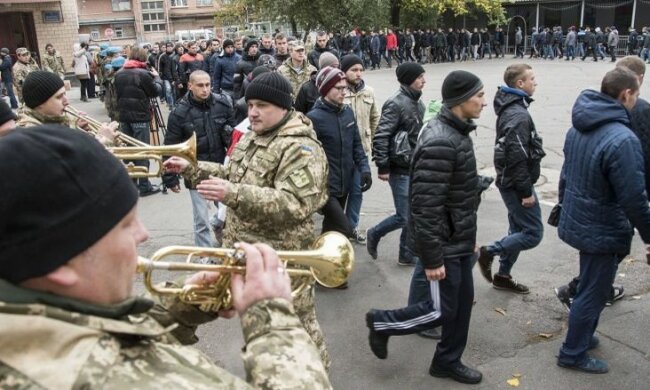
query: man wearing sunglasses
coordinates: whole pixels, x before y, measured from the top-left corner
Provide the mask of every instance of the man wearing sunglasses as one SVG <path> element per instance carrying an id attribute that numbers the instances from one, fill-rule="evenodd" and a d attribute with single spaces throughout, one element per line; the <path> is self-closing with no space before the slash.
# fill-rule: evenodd
<path id="1" fill-rule="evenodd" d="M 29 73 L 36 70 L 40 70 L 39 66 L 33 58 L 32 58 L 28 49 L 23 47 L 16 50 L 17 61 L 14 65 L 12 69 L 14 77 L 13 82 L 19 99 L 22 104 L 23 100 L 22 95 L 22 90 L 24 81 Z"/>

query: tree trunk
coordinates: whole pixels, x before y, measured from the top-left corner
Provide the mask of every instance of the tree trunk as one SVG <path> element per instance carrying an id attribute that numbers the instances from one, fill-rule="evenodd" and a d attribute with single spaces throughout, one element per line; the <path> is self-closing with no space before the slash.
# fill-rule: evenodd
<path id="1" fill-rule="evenodd" d="M 401 6 L 400 1 L 402 0 L 391 0 L 390 9 L 390 20 L 392 28 L 396 28 L 399 27 L 400 23 L 400 16 Z"/>
<path id="2" fill-rule="evenodd" d="M 297 24 L 294 17 L 291 17 L 290 20 L 290 25 L 292 30 L 292 34 L 294 37 L 298 37 L 298 33 Z"/>

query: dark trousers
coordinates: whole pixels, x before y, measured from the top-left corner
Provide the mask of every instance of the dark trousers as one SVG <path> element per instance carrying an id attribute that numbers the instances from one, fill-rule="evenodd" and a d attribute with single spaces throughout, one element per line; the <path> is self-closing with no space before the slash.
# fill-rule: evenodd
<path id="1" fill-rule="evenodd" d="M 474 290 L 472 273 L 473 255 L 443 259 L 447 277 L 440 281 L 429 282 L 430 294 L 427 300 L 397 310 L 377 310 L 373 321 L 373 328 L 378 332 L 389 335 L 405 335 L 415 333 L 442 325 L 442 337 L 437 346 L 433 360 L 439 365 L 445 367 L 451 366 L 459 362 L 466 347 L 474 295 Z"/>
<path id="2" fill-rule="evenodd" d="M 560 350 L 559 361 L 571 365 L 579 364 L 586 358 L 589 345 L 598 324 L 599 317 L 607 301 L 619 262 L 624 256 L 613 254 L 591 254 L 580 251 L 580 280 L 576 295 L 571 306 L 569 317 L 569 326 L 566 338 Z"/>
<path id="3" fill-rule="evenodd" d="M 88 97 L 87 93 L 88 87 L 88 79 L 81 79 L 79 80 L 81 85 L 80 88 L 80 97 L 82 101 Z"/>
<path id="4" fill-rule="evenodd" d="M 353 229 L 344 211 L 348 196 L 346 195 L 341 197 L 336 197 L 330 196 L 326 204 L 323 206 L 322 210 L 324 217 L 322 227 L 322 233 L 333 231 L 339 232 L 347 237 L 351 237 L 353 234 Z"/>
<path id="5" fill-rule="evenodd" d="M 95 98 L 96 96 L 96 90 L 95 75 L 94 73 L 90 73 L 90 77 L 87 81 L 87 96 L 90 98 Z"/>
<path id="6" fill-rule="evenodd" d="M 10 104 L 12 109 L 16 109 L 19 107 L 14 91 L 13 81 L 3 81 L 4 86 L 6 90 L 7 96 L 8 96 L 10 100 Z"/>
<path id="7" fill-rule="evenodd" d="M 127 135 L 135 138 L 148 144 L 150 143 L 150 122 L 140 122 L 134 123 L 120 122 L 120 130 Z M 148 178 L 139 178 L 137 181 L 137 186 L 140 192 L 147 192 L 152 190 L 152 186 Z M 149 160 L 137 160 L 133 161 L 133 165 L 149 168 Z"/>

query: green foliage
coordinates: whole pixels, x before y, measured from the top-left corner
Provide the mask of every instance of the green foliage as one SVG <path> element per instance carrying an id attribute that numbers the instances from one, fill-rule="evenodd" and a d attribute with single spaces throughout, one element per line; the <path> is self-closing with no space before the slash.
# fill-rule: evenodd
<path id="1" fill-rule="evenodd" d="M 247 15 L 251 20 L 268 20 L 285 22 L 308 31 L 319 29 L 330 31 L 345 31 L 356 27 L 367 29 L 387 27 L 391 21 L 399 26 L 437 27 L 440 15 L 449 10 L 456 16 L 469 15 L 479 12 L 486 14 L 491 25 L 503 24 L 506 20 L 500 0 L 306 0 L 232 0 L 215 13 L 216 24 L 245 24 Z M 400 20 L 400 11 L 403 12 L 404 20 Z"/>

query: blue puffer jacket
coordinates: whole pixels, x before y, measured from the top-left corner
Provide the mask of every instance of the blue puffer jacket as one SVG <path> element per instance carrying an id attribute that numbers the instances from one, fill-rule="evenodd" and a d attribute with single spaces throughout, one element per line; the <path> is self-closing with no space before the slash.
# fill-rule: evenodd
<path id="1" fill-rule="evenodd" d="M 356 121 L 351 108 L 347 104 L 340 108 L 319 98 L 307 115 L 311 121 L 318 138 L 327 156 L 329 165 L 329 191 L 331 196 L 340 197 L 350 193 L 354 169 L 358 169 L 360 173 L 370 173 L 368 161 L 362 145 Z"/>
<path id="2" fill-rule="evenodd" d="M 623 105 L 613 98 L 592 90 L 581 92 L 572 110 L 572 127 L 567 134 L 564 147 L 565 158 L 560 181 L 560 199 L 562 210 L 558 228 L 560 238 L 574 248 L 590 253 L 614 253 L 622 255 L 629 253 L 633 231 L 633 227 L 637 228 L 644 242 L 650 243 L 650 211 L 645 190 L 644 161 L 639 140 L 629 128 L 630 124 L 629 114 Z"/>

